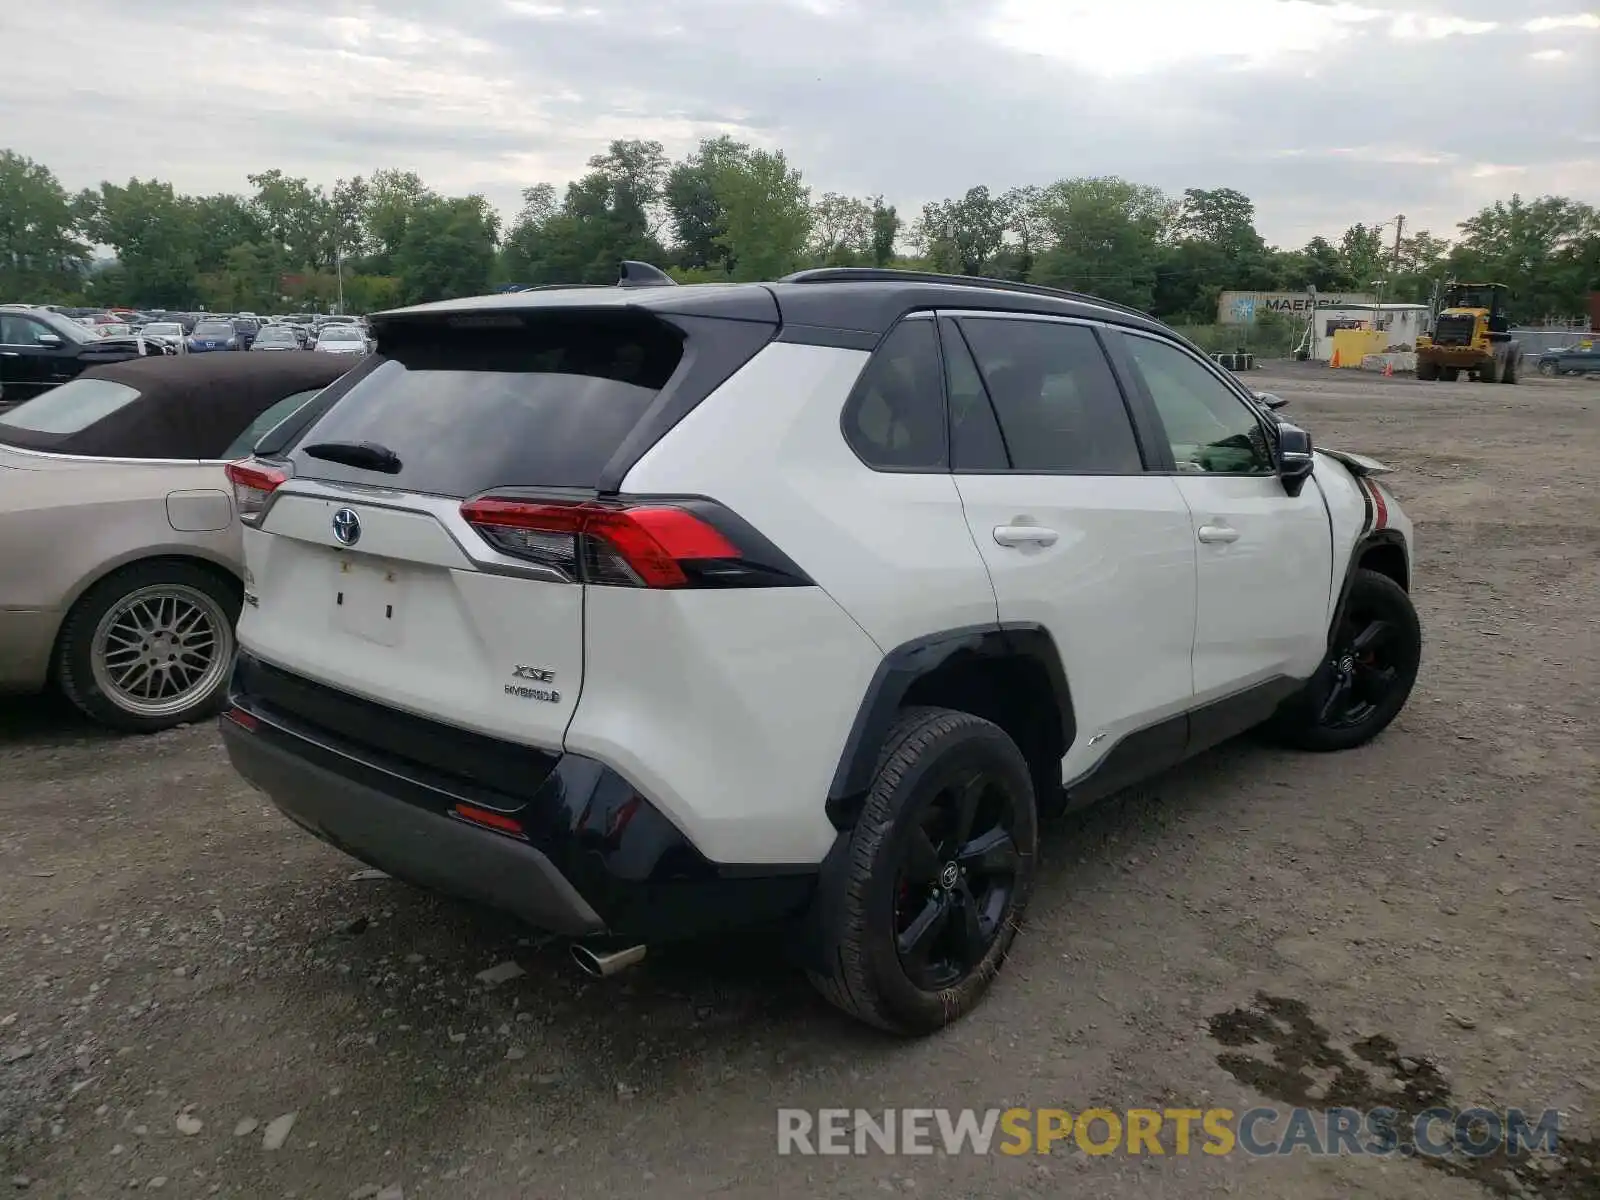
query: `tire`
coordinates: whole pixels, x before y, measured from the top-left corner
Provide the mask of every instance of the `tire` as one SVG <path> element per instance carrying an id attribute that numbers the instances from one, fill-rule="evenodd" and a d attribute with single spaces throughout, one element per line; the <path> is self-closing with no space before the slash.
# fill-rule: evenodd
<path id="1" fill-rule="evenodd" d="M 1323 752 L 1353 749 L 1376 738 L 1402 710 L 1415 683 L 1421 655 L 1421 628 L 1408 593 L 1388 576 L 1359 568 L 1347 596 L 1329 655 L 1305 688 L 1288 702 L 1272 722 L 1271 730 L 1280 740 L 1301 749 Z"/>
<path id="2" fill-rule="evenodd" d="M 1538 364 L 1538 373 L 1548 378 L 1556 378 L 1560 373 L 1556 364 L 1552 362 L 1542 362 Z"/>
<path id="3" fill-rule="evenodd" d="M 884 741 L 871 789 L 848 842 L 846 867 L 819 900 L 827 914 L 828 970 L 810 973 L 812 982 L 832 1004 L 868 1024 L 902 1035 L 932 1034 L 977 1006 L 1010 949 L 1031 893 L 1036 863 L 1037 814 L 1029 766 L 1016 745 L 1000 727 L 966 712 L 916 707 L 901 713 Z M 959 828 L 963 811 L 973 813 L 964 834 Z"/>
<path id="4" fill-rule="evenodd" d="M 1503 384 L 1517 384 L 1518 378 L 1519 355 L 1509 354 L 1502 365 L 1499 382 Z"/>
<path id="5" fill-rule="evenodd" d="M 1453 383 L 1459 380 L 1460 369 L 1455 367 L 1440 367 L 1439 378 L 1443 381 Z"/>
<path id="6" fill-rule="evenodd" d="M 1480 365 L 1477 369 L 1477 381 L 1487 383 L 1495 383 L 1499 381 L 1501 365 L 1501 360 L 1492 357 Z"/>
<path id="7" fill-rule="evenodd" d="M 234 629 L 242 605 L 239 586 L 218 572 L 192 562 L 154 559 L 124 567 L 94 585 L 77 601 L 64 622 L 57 646 L 55 670 L 60 689 L 75 706 L 98 723 L 126 732 L 149 733 L 215 715 L 223 706 L 235 648 Z"/>
<path id="8" fill-rule="evenodd" d="M 1437 363 L 1419 361 L 1416 370 L 1417 379 L 1423 381 L 1436 381 L 1440 375 L 1440 369 Z"/>

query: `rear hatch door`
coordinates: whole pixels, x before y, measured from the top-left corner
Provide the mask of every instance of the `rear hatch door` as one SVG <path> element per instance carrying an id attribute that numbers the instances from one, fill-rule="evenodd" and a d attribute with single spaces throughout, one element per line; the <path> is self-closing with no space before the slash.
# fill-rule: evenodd
<path id="1" fill-rule="evenodd" d="M 258 461 L 291 476 L 270 494 L 255 528 L 246 525 L 247 603 L 239 630 L 242 649 L 288 671 L 392 707 L 542 749 L 558 750 L 580 694 L 584 663 L 584 600 L 576 536 L 475 525 L 463 516 L 463 502 L 492 493 L 571 503 L 593 498 L 607 464 L 691 361 L 686 330 L 641 310 L 615 307 L 498 318 L 467 315 L 395 322 L 385 330 L 377 359 L 281 452 L 265 446 Z"/>

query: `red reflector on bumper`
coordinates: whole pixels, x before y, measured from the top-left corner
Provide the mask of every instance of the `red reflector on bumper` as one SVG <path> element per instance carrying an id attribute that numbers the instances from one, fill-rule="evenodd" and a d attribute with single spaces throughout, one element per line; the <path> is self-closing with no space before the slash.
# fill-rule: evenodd
<path id="1" fill-rule="evenodd" d="M 471 823 L 499 832 L 519 837 L 525 837 L 523 829 L 518 821 L 509 816 L 458 802 L 452 809 L 453 814 Z"/>
<path id="2" fill-rule="evenodd" d="M 223 718 L 229 720 L 243 729 L 253 732 L 259 728 L 259 721 L 253 714 L 235 706 L 231 706 L 222 713 Z"/>

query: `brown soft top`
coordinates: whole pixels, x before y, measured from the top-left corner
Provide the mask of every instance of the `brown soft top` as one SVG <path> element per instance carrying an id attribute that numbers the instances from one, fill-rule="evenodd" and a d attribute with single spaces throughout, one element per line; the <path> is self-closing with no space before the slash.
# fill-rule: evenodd
<path id="1" fill-rule="evenodd" d="M 215 459 L 267 408 L 290 395 L 327 386 L 354 366 L 353 357 L 308 352 L 288 353 L 217 352 L 178 356 L 154 355 L 91 367 L 78 377 L 109 380 L 138 390 L 139 397 L 80 430 L 68 434 L 44 433 L 0 424 L 0 442 L 23 448 L 65 454 L 136 458 Z"/>

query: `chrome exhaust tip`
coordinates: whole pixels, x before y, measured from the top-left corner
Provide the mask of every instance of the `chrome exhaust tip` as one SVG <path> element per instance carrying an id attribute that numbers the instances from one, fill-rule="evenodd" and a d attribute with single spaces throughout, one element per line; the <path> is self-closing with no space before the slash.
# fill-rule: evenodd
<path id="1" fill-rule="evenodd" d="M 609 977 L 642 961 L 647 954 L 647 947 L 641 944 L 617 949 L 597 948 L 578 943 L 572 946 L 570 952 L 572 959 L 580 969 L 590 976 L 600 978 Z"/>

